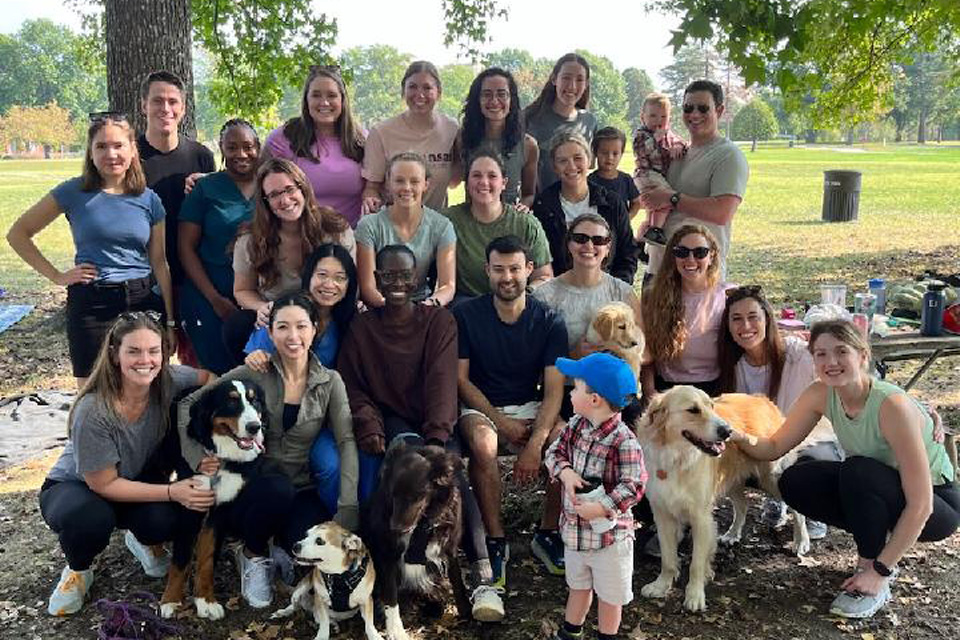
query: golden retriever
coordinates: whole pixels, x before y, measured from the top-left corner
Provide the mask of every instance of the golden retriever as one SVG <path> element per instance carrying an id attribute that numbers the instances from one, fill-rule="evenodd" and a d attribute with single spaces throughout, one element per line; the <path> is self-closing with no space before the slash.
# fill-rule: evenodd
<path id="1" fill-rule="evenodd" d="M 686 525 L 690 524 L 693 545 L 689 579 L 686 588 L 684 606 L 692 612 L 706 609 L 704 585 L 713 577 L 712 563 L 717 540 L 713 509 L 717 497 L 728 495 L 734 503 L 734 519 L 721 541 L 732 543 L 740 539 L 747 507 L 743 483 L 752 476 L 757 478 L 761 489 L 779 498 L 777 483 L 782 464 L 754 460 L 726 442 L 733 429 L 754 436 L 767 437 L 781 427 L 784 418 L 775 404 L 765 397 L 740 394 L 725 394 L 714 400 L 701 390 L 690 386 L 678 386 L 655 398 L 637 425 L 637 435 L 642 445 L 649 478 L 646 492 L 652 508 L 661 549 L 661 571 L 657 579 L 641 588 L 644 597 L 666 597 L 679 573 L 677 549 Z M 794 545 L 798 553 L 806 553 L 810 546 L 804 517 L 795 513 Z"/>
<path id="2" fill-rule="evenodd" d="M 587 331 L 585 339 L 599 350 L 606 351 L 624 360 L 639 378 L 641 359 L 644 348 L 644 336 L 636 322 L 633 310 L 628 304 L 621 302 L 611 302 L 599 308 Z"/>

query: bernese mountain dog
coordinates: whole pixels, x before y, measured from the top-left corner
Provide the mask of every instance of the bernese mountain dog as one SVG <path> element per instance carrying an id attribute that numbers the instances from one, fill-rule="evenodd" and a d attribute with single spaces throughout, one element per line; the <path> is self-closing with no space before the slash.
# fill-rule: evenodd
<path id="1" fill-rule="evenodd" d="M 251 477 L 263 473 L 264 431 L 265 427 L 264 392 L 260 386 L 249 380 L 226 380 L 218 382 L 203 392 L 190 408 L 190 421 L 186 429 L 187 436 L 200 443 L 208 454 L 216 456 L 221 464 L 215 476 L 199 476 L 209 481 L 216 497 L 215 505 L 205 514 L 189 511 L 183 518 L 173 542 L 173 557 L 161 603 L 161 614 L 167 618 L 172 617 L 183 601 L 190 572 L 190 563 L 195 551 L 197 568 L 194 590 L 194 602 L 198 617 L 221 620 L 225 610 L 216 600 L 214 593 L 214 563 L 224 536 L 221 507 L 234 499 Z"/>

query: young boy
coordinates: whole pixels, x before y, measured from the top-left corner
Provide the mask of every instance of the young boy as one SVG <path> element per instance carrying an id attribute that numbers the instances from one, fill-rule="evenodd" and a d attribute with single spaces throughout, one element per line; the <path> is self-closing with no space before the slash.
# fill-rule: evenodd
<path id="1" fill-rule="evenodd" d="M 599 130 L 594 136 L 592 143 L 592 150 L 597 162 L 598 169 L 588 176 L 591 181 L 618 195 L 624 202 L 632 220 L 642 207 L 638 188 L 630 175 L 617 169 L 621 160 L 625 149 L 626 137 L 624 133 L 615 127 L 606 127 Z"/>
<path id="2" fill-rule="evenodd" d="M 550 477 L 563 484 L 563 508 L 560 522 L 565 551 L 566 580 L 569 590 L 563 626 L 554 636 L 554 640 L 579 640 L 583 638 L 583 625 L 595 591 L 598 599 L 598 640 L 612 640 L 618 633 L 623 606 L 632 600 L 634 522 L 631 507 L 641 498 L 646 478 L 641 448 L 632 431 L 621 419 L 620 412 L 637 392 L 636 377 L 624 361 L 605 353 L 593 353 L 580 360 L 557 358 L 556 365 L 560 372 L 574 379 L 575 385 L 570 395 L 575 414 L 547 452 L 544 463 Z M 590 480 L 600 482 L 604 493 L 598 498 L 594 497 L 599 491 L 591 492 L 591 501 L 577 495 L 578 489 L 587 489 Z"/>
<path id="3" fill-rule="evenodd" d="M 642 191 L 660 186 L 670 188 L 666 176 L 672 161 L 684 156 L 688 147 L 687 143 L 673 133 L 669 128 L 670 112 L 670 103 L 668 97 L 659 93 L 651 93 L 645 99 L 642 112 L 643 126 L 637 130 L 633 143 L 636 166 L 634 177 L 637 187 Z M 663 230 L 667 215 L 672 211 L 672 205 L 648 211 L 645 224 L 647 231 L 637 240 L 658 246 L 665 246 L 667 240 Z"/>

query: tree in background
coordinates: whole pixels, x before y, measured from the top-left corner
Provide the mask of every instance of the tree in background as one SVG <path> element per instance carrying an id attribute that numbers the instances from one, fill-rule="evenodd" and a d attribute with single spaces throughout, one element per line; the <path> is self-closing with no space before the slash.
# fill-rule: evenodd
<path id="1" fill-rule="evenodd" d="M 734 65 L 723 57 L 710 42 L 701 42 L 695 45 L 687 45 L 676 51 L 673 63 L 663 68 L 659 73 L 663 83 L 663 92 L 669 96 L 675 113 L 682 105 L 684 89 L 694 80 L 705 79 L 719 83 L 723 89 L 725 109 L 720 124 L 729 137 L 731 123 L 738 110 L 752 98 L 752 92 L 745 87 L 742 77 Z"/>
<path id="2" fill-rule="evenodd" d="M 634 67 L 630 67 L 622 71 L 627 100 L 626 122 L 633 131 L 642 125 L 642 110 L 645 97 L 655 90 L 653 83 L 646 71 Z"/>
<path id="3" fill-rule="evenodd" d="M 67 27 L 59 25 L 48 19 L 25 20 L 16 34 L 0 36 L 0 105 L 0 113 L 15 105 L 40 107 L 54 102 L 66 109 L 76 118 L 86 119 L 88 113 L 107 109 L 105 68 L 101 59 L 87 55 L 81 45 L 81 38 Z"/>
<path id="4" fill-rule="evenodd" d="M 767 140 L 773 138 L 778 132 L 777 120 L 771 108 L 761 98 L 755 98 L 741 108 L 732 121 L 732 136 L 734 140 L 752 140 L 751 151 L 756 151 L 757 140 Z"/>
<path id="5" fill-rule="evenodd" d="M 627 99 L 624 80 L 620 73 L 609 59 L 582 49 L 575 51 L 584 57 L 590 65 L 590 100 L 588 108 L 597 118 L 599 127 L 613 126 L 623 131 L 628 129 L 626 116 Z"/>
<path id="6" fill-rule="evenodd" d="M 891 109 L 896 63 L 908 62 L 917 51 L 940 53 L 957 60 L 960 44 L 955 36 L 960 30 L 960 4 L 955 0 L 809 0 L 803 2 L 786 2 L 782 0 L 752 0 L 745 2 L 706 0 L 650 0 L 650 9 L 681 15 L 681 23 L 671 40 L 676 51 L 691 40 L 700 41 L 716 40 L 732 61 L 741 69 L 748 84 L 768 83 L 778 86 L 792 107 L 812 97 L 816 121 L 826 128 L 841 122 L 850 123 L 871 121 L 887 113 Z"/>
<path id="7" fill-rule="evenodd" d="M 363 126 L 367 128 L 376 123 L 398 114 L 404 109 L 401 84 L 404 71 L 412 60 L 412 56 L 401 52 L 389 45 L 375 45 L 364 47 L 356 47 L 345 50 L 341 57 L 341 63 L 345 72 L 350 76 L 347 81 L 348 88 L 351 92 L 353 110 Z"/>
<path id="8" fill-rule="evenodd" d="M 450 64 L 439 68 L 443 90 L 438 107 L 441 112 L 459 121 L 462 108 L 471 84 L 477 73 L 472 65 L 460 64 Z"/>
<path id="9" fill-rule="evenodd" d="M 44 149 L 44 157 L 50 158 L 51 151 L 57 150 L 62 154 L 66 147 L 78 143 L 77 130 L 71 121 L 70 112 L 54 103 L 40 107 L 11 107 L 3 117 L 4 138 L 7 144 L 12 143 L 21 150 L 27 150 L 31 144 L 41 144 Z"/>

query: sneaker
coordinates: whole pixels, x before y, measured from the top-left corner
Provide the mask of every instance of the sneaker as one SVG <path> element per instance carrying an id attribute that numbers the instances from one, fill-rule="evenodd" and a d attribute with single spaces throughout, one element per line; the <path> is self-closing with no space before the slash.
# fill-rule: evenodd
<path id="1" fill-rule="evenodd" d="M 870 618 L 883 607 L 891 598 L 891 594 L 888 579 L 877 595 L 868 595 L 843 591 L 835 598 L 830 607 L 831 614 L 847 618 Z"/>
<path id="2" fill-rule="evenodd" d="M 475 588 L 470 598 L 473 604 L 472 609 L 472 617 L 476 620 L 482 622 L 499 622 L 503 620 L 505 613 L 503 602 L 500 594 L 501 590 L 489 584 L 483 584 Z"/>
<path id="3" fill-rule="evenodd" d="M 69 566 L 63 569 L 57 585 L 51 595 L 48 606 L 48 612 L 55 616 L 65 616 L 78 612 L 81 608 L 93 582 L 94 576 L 93 569 L 78 571 L 71 570 Z"/>
<path id="4" fill-rule="evenodd" d="M 818 521 L 807 519 L 806 524 L 810 540 L 819 540 L 825 538 L 827 534 L 828 527 L 825 523 Z"/>
<path id="5" fill-rule="evenodd" d="M 561 576 L 565 575 L 564 547 L 561 537 L 557 531 L 537 531 L 534 536 L 531 543 L 531 551 L 542 562 L 549 573 L 553 575 Z"/>
<path id="6" fill-rule="evenodd" d="M 548 640 L 583 640 L 584 636 L 584 631 L 582 630 L 574 634 L 567 631 L 561 626 Z"/>
<path id="7" fill-rule="evenodd" d="M 667 239 L 662 228 L 658 227 L 649 227 L 643 235 L 642 238 L 647 244 L 649 244 L 661 247 L 666 247 Z"/>
<path id="8" fill-rule="evenodd" d="M 766 526 L 773 529 L 778 529 L 785 525 L 787 520 L 787 507 L 785 503 L 779 500 L 769 498 L 765 500 L 762 511 L 761 522 Z M 808 530 L 809 528 L 809 520 L 808 522 Z"/>
<path id="9" fill-rule="evenodd" d="M 486 542 L 492 573 L 492 577 L 491 584 L 495 587 L 505 590 L 506 576 L 506 567 L 510 556 L 509 545 L 505 539 L 497 539 L 487 538 Z"/>
<path id="10" fill-rule="evenodd" d="M 153 578 L 161 578 L 166 576 L 171 562 L 169 553 L 160 545 L 147 546 L 142 544 L 130 530 L 127 530 L 124 537 L 125 545 L 140 563 L 146 575 Z"/>
<path id="11" fill-rule="evenodd" d="M 294 586 L 296 579 L 294 562 L 290 555 L 281 547 L 271 544 L 269 548 L 270 555 L 270 559 L 280 580 L 289 586 Z"/>
<path id="12" fill-rule="evenodd" d="M 274 572 L 273 562 L 270 558 L 258 556 L 248 559 L 241 546 L 236 549 L 235 557 L 239 574 L 241 578 L 241 592 L 243 597 L 252 608 L 264 608 L 270 605 L 273 597 L 273 586 L 272 581 Z"/>

